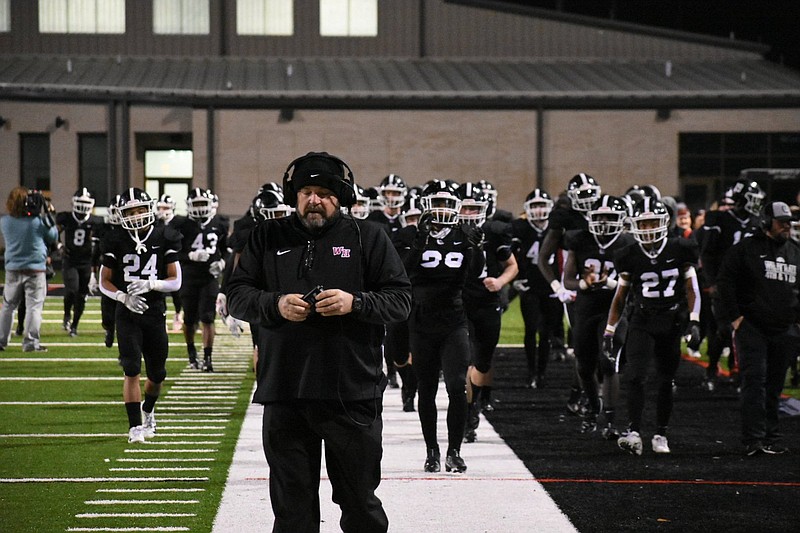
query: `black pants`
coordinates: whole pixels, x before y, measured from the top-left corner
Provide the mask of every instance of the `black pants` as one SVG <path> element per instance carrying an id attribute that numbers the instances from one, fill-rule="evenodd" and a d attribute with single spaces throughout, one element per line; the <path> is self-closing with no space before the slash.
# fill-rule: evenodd
<path id="1" fill-rule="evenodd" d="M 790 360 L 797 355 L 800 344 L 797 327 L 793 326 L 789 331 L 781 334 L 766 334 L 754 326 L 748 320 L 743 320 L 735 333 L 734 340 L 740 363 L 742 430 L 742 442 L 747 445 L 760 441 L 767 445 L 773 443 L 779 438 L 778 429 L 778 411 L 780 396 Z"/>
<path id="2" fill-rule="evenodd" d="M 542 376 L 545 372 L 550 352 L 551 341 L 555 329 L 560 326 L 563 332 L 563 304 L 556 298 L 552 298 L 548 295 L 540 294 L 533 291 L 528 291 L 519 294 L 521 311 L 525 329 L 524 338 L 524 344 L 528 367 L 529 377 Z M 538 334 L 538 347 L 537 344 L 537 332 Z"/>
<path id="3" fill-rule="evenodd" d="M 494 352 L 499 340 L 501 329 L 501 315 L 502 311 L 499 303 L 492 302 L 484 303 L 467 301 L 466 305 L 471 349 L 471 363 L 480 373 L 487 374 L 491 369 Z"/>
<path id="4" fill-rule="evenodd" d="M 326 467 L 333 490 L 331 499 L 340 506 L 342 513 L 340 527 L 343 532 L 382 533 L 388 530 L 388 519 L 375 492 L 381 479 L 382 437 L 381 399 L 341 403 L 337 400 L 297 401 L 264 405 L 262 433 L 263 446 L 270 469 L 270 496 L 275 517 L 273 533 L 315 533 L 320 531 L 319 491 L 322 441 L 325 442 Z"/>
<path id="5" fill-rule="evenodd" d="M 626 364 L 624 374 L 628 387 L 628 413 L 631 430 L 640 432 L 645 402 L 645 383 L 651 359 L 655 361 L 657 396 L 656 415 L 658 428 L 667 428 L 673 407 L 673 396 L 672 383 L 680 362 L 680 341 L 685 321 L 681 319 L 681 312 L 673 311 L 645 316 L 636 310 L 630 320 L 626 343 Z"/>

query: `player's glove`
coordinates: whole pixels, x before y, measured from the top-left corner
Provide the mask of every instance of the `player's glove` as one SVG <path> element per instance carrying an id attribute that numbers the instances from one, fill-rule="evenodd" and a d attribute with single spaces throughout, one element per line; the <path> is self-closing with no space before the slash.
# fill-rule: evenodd
<path id="1" fill-rule="evenodd" d="M 600 364 L 601 372 L 605 375 L 613 374 L 616 370 L 616 354 L 613 348 L 613 335 L 604 334 L 602 342 Z"/>
<path id="2" fill-rule="evenodd" d="M 195 250 L 188 253 L 188 257 L 191 261 L 200 262 L 206 262 L 209 260 L 210 256 L 209 252 L 204 249 L 199 250 Z"/>
<path id="3" fill-rule="evenodd" d="M 689 324 L 686 338 L 687 346 L 696 351 L 699 347 L 701 342 L 700 324 L 696 321 L 690 321 Z"/>
<path id="4" fill-rule="evenodd" d="M 244 330 L 243 326 L 243 322 L 229 315 L 224 321 L 224 322 L 233 336 L 236 338 L 240 337 Z"/>
<path id="5" fill-rule="evenodd" d="M 127 291 L 128 295 L 139 295 L 144 294 L 153 290 L 154 286 L 153 280 L 146 279 L 144 280 L 136 280 L 132 281 L 128 284 Z"/>
<path id="6" fill-rule="evenodd" d="M 512 282 L 512 286 L 517 292 L 522 293 L 526 292 L 531 289 L 528 283 L 528 279 L 517 279 Z"/>
<path id="7" fill-rule="evenodd" d="M 571 291 L 562 286 L 561 286 L 556 293 L 556 295 L 560 302 L 565 303 L 572 302 L 570 301 L 574 300 L 575 295 L 574 291 Z"/>
<path id="8" fill-rule="evenodd" d="M 147 304 L 144 297 L 140 295 L 127 294 L 119 290 L 116 295 L 116 300 L 122 303 L 130 310 L 135 313 L 142 314 L 150 307 Z"/>
<path id="9" fill-rule="evenodd" d="M 482 246 L 484 238 L 484 233 L 481 227 L 475 224 L 464 224 L 464 231 L 467 237 L 467 239 L 470 245 L 475 248 L 478 248 Z"/>
<path id="10" fill-rule="evenodd" d="M 228 317 L 227 300 L 226 294 L 222 293 L 218 293 L 216 299 L 215 308 L 218 315 L 224 320 Z"/>
<path id="11" fill-rule="evenodd" d="M 427 242 L 431 229 L 431 223 L 432 215 L 428 212 L 426 212 L 421 215 L 417 225 L 417 231 L 413 246 L 415 249 L 420 250 L 424 248 Z"/>
<path id="12" fill-rule="evenodd" d="M 222 273 L 224 269 L 226 264 L 224 259 L 220 259 L 210 263 L 209 268 L 209 272 L 214 278 L 218 278 Z"/>
<path id="13" fill-rule="evenodd" d="M 94 272 L 91 272 L 88 284 L 88 290 L 91 295 L 96 295 L 99 289 L 99 285 L 96 276 Z"/>

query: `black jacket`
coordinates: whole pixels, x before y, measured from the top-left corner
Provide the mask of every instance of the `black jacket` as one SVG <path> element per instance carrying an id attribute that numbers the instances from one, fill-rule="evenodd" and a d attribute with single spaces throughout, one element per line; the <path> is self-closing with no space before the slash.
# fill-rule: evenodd
<path id="1" fill-rule="evenodd" d="M 741 241 L 730 249 L 725 256 L 717 281 L 723 318 L 731 322 L 740 316 L 767 334 L 775 334 L 784 332 L 800 319 L 800 304 L 798 300 L 798 265 L 800 265 L 800 247 L 791 240 L 781 244 L 760 231 L 754 235 Z"/>
<path id="2" fill-rule="evenodd" d="M 382 395 L 386 380 L 382 372 L 381 348 L 385 323 L 406 320 L 410 309 L 411 287 L 402 263 L 384 230 L 379 226 L 343 216 L 317 234 L 310 234 L 295 215 L 285 218 L 265 221 L 254 228 L 227 285 L 228 306 L 231 315 L 252 324 L 260 324 L 258 385 L 253 402 L 267 403 L 297 399 L 334 399 L 338 401 L 352 401 L 376 398 Z M 277 301 L 281 294 L 294 293 L 304 294 L 317 285 L 362 294 L 363 311 L 335 317 L 312 316 L 301 322 L 290 322 L 281 317 L 277 309 Z"/>

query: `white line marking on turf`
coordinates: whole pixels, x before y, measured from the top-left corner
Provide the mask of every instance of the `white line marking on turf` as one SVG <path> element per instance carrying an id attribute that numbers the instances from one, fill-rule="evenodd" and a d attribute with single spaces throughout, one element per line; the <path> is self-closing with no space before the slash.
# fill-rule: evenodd
<path id="1" fill-rule="evenodd" d="M 126 434 L 118 433 L 94 433 L 92 434 L 0 434 L 0 438 L 89 438 L 122 437 Z"/>
<path id="2" fill-rule="evenodd" d="M 66 362 L 106 362 L 118 364 L 118 358 L 88 358 L 90 357 L 82 358 L 41 358 L 21 357 L 19 358 L 4 358 L 0 359 L 0 362 L 59 362 L 57 363 Z"/>
<path id="3" fill-rule="evenodd" d="M 157 500 L 90 500 L 84 501 L 84 504 L 91 505 L 159 505 L 166 504 L 189 505 L 199 503 L 199 500 Z"/>
<path id="4" fill-rule="evenodd" d="M 144 462 L 213 462 L 217 460 L 214 458 L 176 458 L 160 457 L 158 458 L 118 458 L 114 460 L 117 462 L 137 462 L 135 463 Z"/>
<path id="5" fill-rule="evenodd" d="M 114 472 L 153 472 L 157 471 L 162 472 L 173 472 L 196 471 L 210 471 L 210 467 L 154 467 L 150 468 L 146 467 L 113 467 L 108 470 Z"/>
<path id="6" fill-rule="evenodd" d="M 154 449 L 150 450 L 144 449 L 127 449 L 123 451 L 126 453 L 185 453 L 189 454 L 196 453 L 215 453 L 219 451 L 216 449 L 188 449 L 166 450 L 163 449 L 159 450 Z"/>
<path id="7" fill-rule="evenodd" d="M 0 377 L 0 381 L 119 381 L 121 377 L 91 377 L 87 376 L 75 377 L 29 377 Z"/>
<path id="8" fill-rule="evenodd" d="M 108 527 L 99 527 L 95 528 L 85 527 L 70 527 L 65 530 L 69 532 L 175 532 L 190 531 L 190 528 L 186 527 L 160 527 L 122 527 L 118 528 Z"/>
<path id="9" fill-rule="evenodd" d="M 97 489 L 97 493 L 154 493 L 177 492 L 204 492 L 207 490 L 203 488 L 153 488 L 131 489 L 124 488 L 126 489 Z"/>
<path id="10" fill-rule="evenodd" d="M 157 517 L 161 518 L 166 517 L 192 517 L 196 516 L 196 513 L 82 513 L 75 515 L 77 518 L 121 518 L 125 517 L 136 518 L 153 518 Z"/>

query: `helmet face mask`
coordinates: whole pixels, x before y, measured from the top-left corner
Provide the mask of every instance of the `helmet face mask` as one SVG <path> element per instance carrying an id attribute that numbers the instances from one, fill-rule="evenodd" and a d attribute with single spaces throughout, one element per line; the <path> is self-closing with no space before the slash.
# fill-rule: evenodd
<path id="1" fill-rule="evenodd" d="M 75 192 L 72 198 L 72 209 L 76 218 L 84 219 L 88 218 L 95 204 L 95 200 L 91 193 L 84 187 Z"/>
<path id="2" fill-rule="evenodd" d="M 155 222 L 154 201 L 150 198 L 148 194 L 140 189 L 133 188 L 120 195 L 116 208 L 122 227 L 127 230 L 131 231 L 135 231 L 148 228 Z"/>
<path id="3" fill-rule="evenodd" d="M 601 189 L 599 185 L 593 177 L 582 173 L 573 177 L 568 184 L 567 194 L 574 210 L 585 212 L 589 211 L 601 195 Z"/>
<path id="4" fill-rule="evenodd" d="M 758 183 L 754 181 L 739 180 L 726 192 L 725 196 L 730 198 L 734 204 L 734 208 L 740 211 L 744 211 L 752 215 L 758 216 L 763 206 L 765 195 Z"/>
<path id="5" fill-rule="evenodd" d="M 355 196 L 356 199 L 354 204 L 349 209 L 352 216 L 357 219 L 366 219 L 370 212 L 370 198 L 365 193 L 364 189 L 356 184 L 354 184 Z"/>
<path id="6" fill-rule="evenodd" d="M 400 214 L 400 221 L 402 226 L 404 227 L 410 224 L 416 225 L 422 213 L 421 206 L 421 199 L 415 196 L 413 197 L 409 197 Z"/>
<path id="7" fill-rule="evenodd" d="M 431 214 L 431 221 L 433 224 L 446 225 L 453 225 L 457 224 L 459 217 L 461 201 L 451 193 L 442 192 L 422 197 L 423 212 Z"/>
<path id="8" fill-rule="evenodd" d="M 524 203 L 523 207 L 529 221 L 543 221 L 548 219 L 553 208 L 554 203 L 549 194 L 542 190 L 537 188 L 529 194 Z"/>
<path id="9" fill-rule="evenodd" d="M 603 195 L 588 213 L 589 219 L 589 230 L 594 236 L 605 240 L 617 236 L 623 231 L 625 222 L 628 212 L 627 206 L 623 200 L 609 195 Z"/>
<path id="10" fill-rule="evenodd" d="M 171 196 L 167 194 L 163 194 L 159 199 L 156 204 L 157 210 L 156 215 L 158 219 L 165 220 L 170 220 L 174 215 L 174 210 L 176 206 L 176 202 L 174 200 Z"/>
<path id="11" fill-rule="evenodd" d="M 472 223 L 481 226 L 486 221 L 489 202 L 488 196 L 477 185 L 467 182 L 459 186 L 456 192 L 457 197 L 461 200 L 459 211 L 459 220 L 465 222 Z"/>
<path id="12" fill-rule="evenodd" d="M 204 221 L 212 217 L 215 209 L 215 205 L 214 199 L 209 192 L 198 188 L 192 190 L 187 198 L 187 209 L 189 218 L 198 221 Z"/>
<path id="13" fill-rule="evenodd" d="M 404 205 L 408 188 L 403 180 L 400 176 L 394 174 L 390 174 L 383 179 L 378 187 L 382 200 L 383 205 L 390 208 L 400 208 Z"/>
<path id="14" fill-rule="evenodd" d="M 264 190 L 253 199 L 250 210 L 251 217 L 257 222 L 281 218 L 289 215 L 294 211 L 291 207 L 283 203 L 283 196 L 272 190 Z"/>
<path id="15" fill-rule="evenodd" d="M 631 219 L 631 226 L 630 231 L 639 244 L 651 250 L 659 243 L 667 238 L 669 227 L 670 218 L 666 207 L 659 201 L 649 198 L 645 198 L 634 206 L 634 213 Z M 656 253 L 661 250 L 655 250 Z"/>

